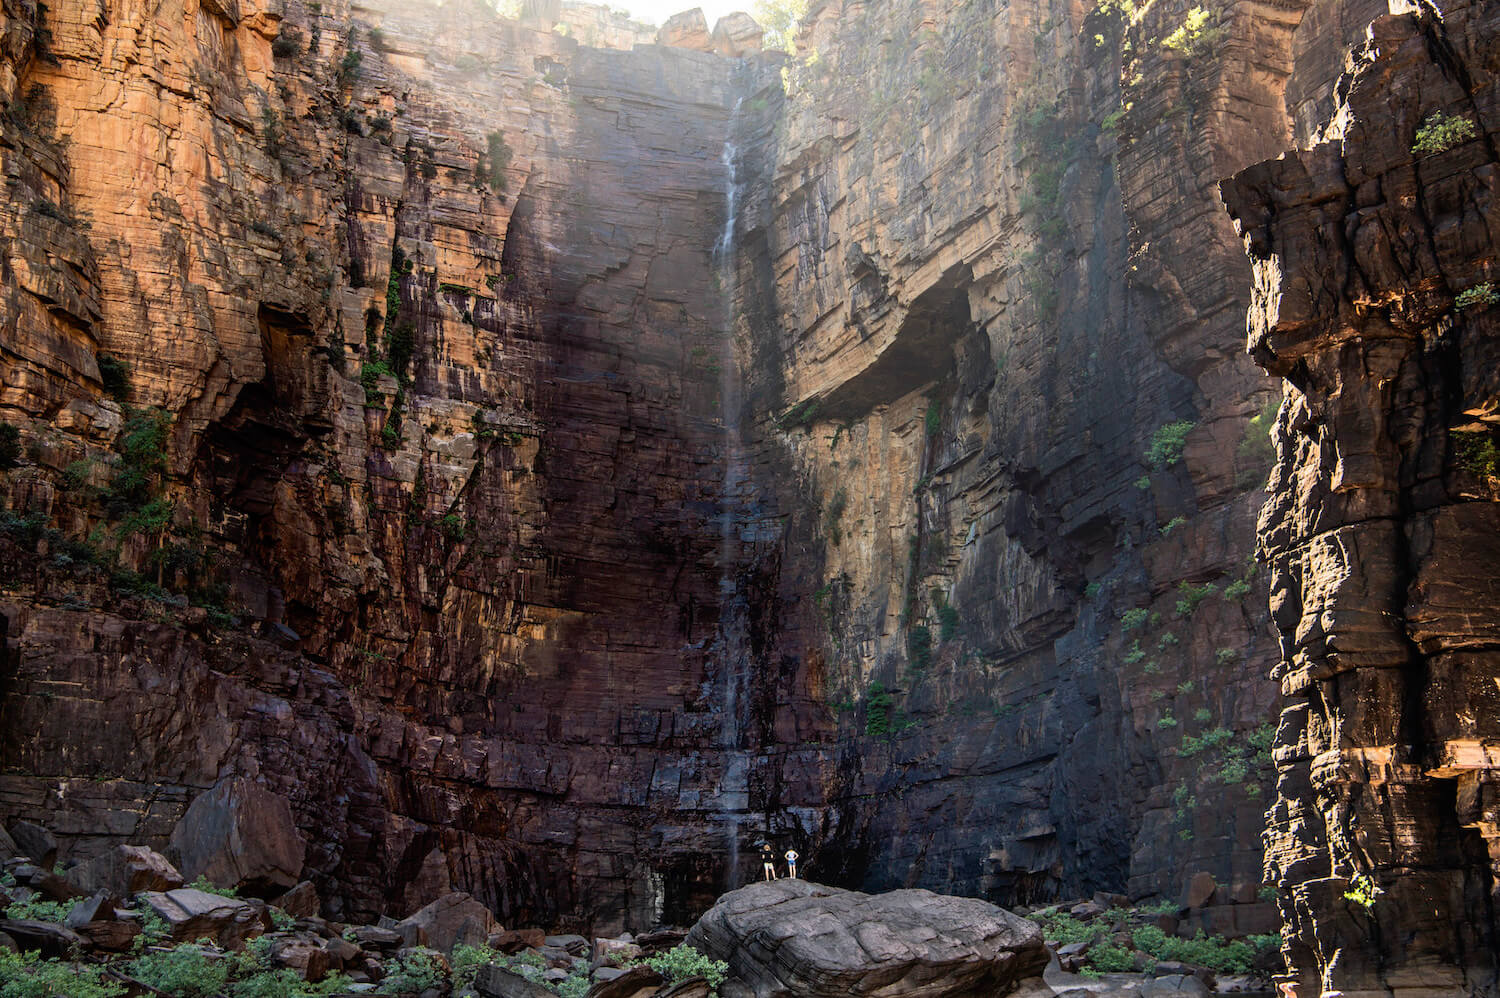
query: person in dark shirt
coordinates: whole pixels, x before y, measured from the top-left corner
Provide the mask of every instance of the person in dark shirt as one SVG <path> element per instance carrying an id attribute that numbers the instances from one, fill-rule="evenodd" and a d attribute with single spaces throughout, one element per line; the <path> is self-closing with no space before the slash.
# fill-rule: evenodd
<path id="1" fill-rule="evenodd" d="M 769 842 L 762 842 L 760 848 L 765 880 L 772 880 L 777 879 L 777 874 L 775 862 L 776 858 L 774 850 Z"/>

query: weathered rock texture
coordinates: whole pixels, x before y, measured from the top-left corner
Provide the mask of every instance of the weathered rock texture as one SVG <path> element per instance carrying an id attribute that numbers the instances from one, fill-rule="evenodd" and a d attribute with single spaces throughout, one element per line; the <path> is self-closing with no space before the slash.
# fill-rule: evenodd
<path id="1" fill-rule="evenodd" d="M 755 558 L 725 544 L 725 427 L 719 404 L 725 321 L 715 249 L 726 209 L 724 149 L 737 62 L 676 48 L 609 52 L 496 18 L 487 6 L 189 3 L 152 14 L 135 4 L 107 16 L 86 3 L 6 7 L 1 83 L 9 103 L 0 151 L 10 185 L 0 215 L 0 250 L 6 262 L 0 405 L 24 441 L 20 465 L 4 473 L 4 759 L 0 811 L 53 827 L 71 860 L 129 841 L 165 850 L 175 827 L 188 866 L 281 888 L 312 876 L 335 913 L 406 913 L 451 890 L 466 889 L 509 921 L 648 925 L 666 900 L 713 894 L 723 873 L 725 794 L 738 795 L 769 761 L 734 751 L 729 687 L 785 691 L 765 712 L 789 775 L 819 757 L 803 666 L 766 651 L 752 660 L 722 638 L 723 609 Z M 203 842 L 215 827 L 232 841 L 248 823 L 202 795 L 230 785 L 286 801 L 301 833 L 252 858 L 246 841 Z M 765 529 L 748 548 L 774 566 L 778 535 Z M 815 804 L 819 780 L 802 775 L 792 800 Z"/>
<path id="2" fill-rule="evenodd" d="M 588 48 L 550 28 L 592 25 L 603 44 L 630 45 L 637 28 L 558 3 L 527 3 L 523 23 L 497 19 L 486 5 L 190 0 L 163 8 L 6 0 L 0 25 L 0 163 L 8 185 L 0 209 L 0 420 L 20 430 L 0 472 L 0 817 L 47 824 L 69 861 L 127 842 L 163 850 L 202 795 L 240 785 L 284 801 L 299 831 L 254 875 L 220 856 L 264 893 L 310 878 L 335 916 L 406 915 L 439 896 L 466 891 L 508 923 L 617 927 L 691 918 L 754 864 L 747 845 L 769 830 L 822 878 L 873 888 L 922 885 L 1014 903 L 1103 888 L 1177 896 L 1200 870 L 1243 904 L 1260 888 L 1277 647 L 1264 576 L 1250 559 L 1275 385 L 1240 349 L 1252 271 L 1215 195 L 1217 180 L 1299 141 L 1341 104 L 1342 49 L 1379 9 L 1371 0 L 1307 0 L 1195 10 L 1194 4 L 822 3 L 784 68 L 743 20 L 684 18 L 630 51 Z M 1435 519 L 1422 544 L 1467 534 L 1464 522 Z"/>
<path id="3" fill-rule="evenodd" d="M 1500 314 L 1491 291 L 1499 258 L 1500 11 L 1493 4 L 1457 2 L 1375 20 L 1316 129 L 1300 150 L 1252 167 L 1224 185 L 1225 201 L 1242 230 L 1256 271 L 1249 344 L 1257 360 L 1287 383 L 1276 431 L 1278 459 L 1258 529 L 1272 571 L 1271 598 L 1283 656 L 1277 671 L 1286 700 L 1277 737 L 1278 795 L 1267 833 L 1267 870 L 1280 889 L 1288 958 L 1300 994 L 1493 994 L 1500 941 L 1496 891 L 1500 869 L 1500 659 L 1494 651 L 1500 611 L 1500 480 L 1494 441 L 1500 404 Z M 1439 112 L 1469 127 L 1422 150 L 1419 132 Z"/>
<path id="4" fill-rule="evenodd" d="M 754 884 L 724 895 L 694 926 L 686 940 L 691 947 L 729 964 L 731 974 L 749 986 L 758 998 L 816 998 L 867 993 L 956 998 L 1003 995 L 1025 978 L 1039 976 L 1051 957 L 1037 925 L 981 900 L 936 895 L 926 890 L 898 890 L 875 896 L 827 887 L 801 879 L 784 879 Z"/>

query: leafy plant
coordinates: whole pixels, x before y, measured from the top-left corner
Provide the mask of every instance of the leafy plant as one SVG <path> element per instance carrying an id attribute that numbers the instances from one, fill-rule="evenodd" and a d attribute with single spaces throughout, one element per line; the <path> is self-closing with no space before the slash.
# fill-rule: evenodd
<path id="1" fill-rule="evenodd" d="M 126 966 L 130 976 L 158 990 L 179 998 L 208 998 L 223 991 L 228 982 L 232 965 L 228 960 L 209 955 L 201 945 L 188 944 L 164 951 L 147 953 L 137 958 Z"/>
<path id="2" fill-rule="evenodd" d="M 431 951 L 420 949 L 411 949 L 400 954 L 392 961 L 382 988 L 387 991 L 420 993 L 430 988 L 441 988 L 445 983 L 446 975 L 439 957 Z"/>
<path id="3" fill-rule="evenodd" d="M 1384 892 L 1367 873 L 1357 873 L 1350 881 L 1349 889 L 1342 894 L 1345 899 L 1363 908 L 1367 913 L 1373 911 L 1378 896 Z"/>
<path id="4" fill-rule="evenodd" d="M 0 422 L 0 470 L 6 470 L 18 466 L 22 453 L 19 428 L 8 422 Z"/>
<path id="5" fill-rule="evenodd" d="M 65 903 L 44 899 L 38 896 L 25 901 L 15 902 L 5 909 L 6 917 L 12 919 L 24 919 L 60 923 L 64 921 L 74 906 L 72 902 Z"/>
<path id="6" fill-rule="evenodd" d="M 1426 119 L 1416 132 L 1412 152 L 1416 154 L 1433 154 L 1446 151 L 1478 135 L 1474 122 L 1465 117 L 1449 116 L 1440 111 L 1436 111 Z"/>
<path id="7" fill-rule="evenodd" d="M 842 538 L 842 530 L 841 521 L 847 506 L 847 491 L 840 487 L 831 498 L 825 517 L 826 531 L 834 546 L 838 546 Z"/>
<path id="8" fill-rule="evenodd" d="M 1144 455 L 1149 465 L 1157 472 L 1180 462 L 1185 447 L 1187 435 L 1197 426 L 1194 421 L 1182 420 L 1166 424 L 1153 433 L 1150 445 Z"/>
<path id="9" fill-rule="evenodd" d="M 865 732 L 867 736 L 880 737 L 890 734 L 890 707 L 893 698 L 879 681 L 874 681 L 869 686 L 865 700 L 866 704 L 866 717 Z"/>
<path id="10" fill-rule="evenodd" d="M 1496 446 L 1492 434 L 1485 431 L 1451 431 L 1450 441 L 1457 465 L 1465 471 L 1479 478 L 1494 479 L 1500 476 L 1500 450 Z"/>
<path id="11" fill-rule="evenodd" d="M 114 998 L 127 994 L 124 987 L 105 978 L 103 968 L 51 959 L 42 960 L 37 952 L 19 953 L 0 948 L 0 998 L 50 998 L 61 995 L 70 998 Z"/>
<path id="12" fill-rule="evenodd" d="M 708 981 L 712 993 L 716 994 L 728 975 L 728 966 L 726 962 L 713 959 L 684 944 L 680 944 L 669 950 L 647 959 L 645 963 L 666 978 L 670 985 L 675 985 L 694 977 L 701 977 Z"/>
<path id="13" fill-rule="evenodd" d="M 1115 944 L 1102 944 L 1091 947 L 1086 954 L 1087 963 L 1095 970 L 1101 972 L 1127 972 L 1135 970 L 1134 957 L 1131 950 Z"/>
<path id="14" fill-rule="evenodd" d="M 491 131 L 486 136 L 485 166 L 483 176 L 484 181 L 494 190 L 504 192 L 508 183 L 506 173 L 513 154 L 501 131 Z"/>
<path id="15" fill-rule="evenodd" d="M 116 449 L 119 455 L 117 469 L 105 494 L 106 510 L 113 516 L 117 517 L 146 505 L 153 498 L 160 476 L 166 471 L 166 444 L 172 418 L 159 408 L 126 409 L 126 418 L 120 435 L 116 441 Z"/>
<path id="16" fill-rule="evenodd" d="M 1275 461 L 1275 449 L 1271 437 L 1279 408 L 1279 399 L 1269 399 L 1259 412 L 1248 421 L 1241 441 L 1236 450 L 1236 485 L 1243 490 L 1247 490 L 1263 485 Z"/>
<path id="17" fill-rule="evenodd" d="M 1132 941 L 1136 948 L 1143 951 L 1156 960 L 1178 962 L 1208 968 L 1220 973 L 1240 974 L 1249 973 L 1256 955 L 1258 944 L 1243 940 L 1227 940 L 1220 936 L 1208 937 L 1200 930 L 1192 940 L 1169 936 L 1157 926 L 1147 925 L 1136 929 L 1132 934 Z M 1257 937 L 1263 942 L 1271 937 Z M 1275 937 L 1278 949 L 1280 944 L 1279 937 Z"/>
<path id="18" fill-rule="evenodd" d="M 234 898 L 238 896 L 237 889 L 220 887 L 207 880 L 201 873 L 194 881 L 186 885 L 188 888 L 223 897 Z"/>
<path id="19" fill-rule="evenodd" d="M 1136 629 L 1147 623 L 1149 616 L 1149 611 L 1144 608 L 1134 608 L 1124 612 L 1120 618 L 1122 629 L 1128 632 Z"/>
<path id="20" fill-rule="evenodd" d="M 1460 310 L 1477 307 L 1482 309 L 1490 307 L 1500 302 L 1500 292 L 1497 292 L 1491 282 L 1485 282 L 1466 289 L 1455 298 L 1455 307 Z"/>
<path id="21" fill-rule="evenodd" d="M 1184 22 L 1162 40 L 1163 47 L 1184 55 L 1196 56 L 1211 50 L 1221 35 L 1220 29 L 1207 27 L 1210 16 L 1208 12 L 1200 7 L 1194 7 L 1187 13 Z"/>
<path id="22" fill-rule="evenodd" d="M 1186 518 L 1180 515 L 1172 518 L 1159 529 L 1162 536 L 1167 536 L 1180 527 L 1186 524 Z"/>
<path id="23" fill-rule="evenodd" d="M 119 402 L 126 402 L 131 394 L 130 375 L 130 368 L 128 364 L 109 354 L 104 353 L 97 356 L 97 363 L 100 374 L 102 387 L 107 394 Z"/>
<path id="24" fill-rule="evenodd" d="M 1202 601 L 1217 592 L 1217 586 L 1213 583 L 1205 583 L 1200 586 L 1195 586 L 1183 580 L 1178 586 L 1179 598 L 1176 603 L 1176 612 L 1178 616 L 1187 617 L 1191 615 Z"/>

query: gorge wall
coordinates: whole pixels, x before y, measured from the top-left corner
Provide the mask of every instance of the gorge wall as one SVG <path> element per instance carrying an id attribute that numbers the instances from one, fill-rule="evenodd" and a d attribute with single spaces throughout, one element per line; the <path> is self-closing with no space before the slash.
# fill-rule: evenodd
<path id="1" fill-rule="evenodd" d="M 1242 229 L 1256 272 L 1249 344 L 1257 360 L 1289 385 L 1276 430 L 1278 460 L 1259 525 L 1283 656 L 1276 670 L 1285 698 L 1276 745 L 1279 791 L 1267 838 L 1267 867 L 1280 891 L 1289 961 L 1303 992 L 1353 995 L 1493 993 L 1500 936 L 1495 897 L 1500 860 L 1496 793 L 1500 671 L 1495 655 L 1497 533 L 1495 266 L 1500 214 L 1494 197 L 1500 115 L 1499 11 L 1487 4 L 1456 3 L 1380 18 L 1351 60 L 1332 115 L 1301 151 L 1252 167 L 1224 184 L 1225 201 Z M 1445 118 L 1459 123 L 1446 135 L 1430 131 Z"/>
<path id="2" fill-rule="evenodd" d="M 1463 59 L 1435 55 L 1344 77 L 1345 53 L 1386 6 L 1362 0 L 1261 3 L 815 3 L 789 58 L 685 23 L 630 51 L 597 48 L 477 6 L 170 0 L 156 5 L 6 0 L 3 42 L 0 419 L 19 428 L 0 533 L 0 817 L 46 823 L 76 859 L 121 839 L 161 846 L 199 793 L 247 777 L 288 800 L 331 915 L 401 914 L 447 888 L 471 891 L 511 923 L 634 928 L 691 917 L 752 865 L 749 845 L 770 831 L 822 879 L 877 889 L 911 884 L 1023 904 L 1098 890 L 1175 897 L 1198 870 L 1222 885 L 1208 931 L 1273 929 L 1268 863 L 1297 971 L 1384 972 L 1334 952 L 1365 945 L 1359 913 L 1331 916 L 1356 869 L 1395 879 L 1397 859 L 1354 855 L 1316 828 L 1330 807 L 1439 850 L 1440 920 L 1465 911 L 1474 953 L 1493 914 L 1485 719 L 1442 730 L 1431 710 L 1402 721 L 1427 757 L 1396 762 L 1384 731 L 1331 720 L 1356 707 L 1378 727 L 1440 685 L 1456 713 L 1484 718 L 1485 638 L 1450 615 L 1483 590 L 1484 572 L 1422 583 L 1413 627 L 1359 659 L 1331 654 L 1303 608 L 1365 620 L 1372 590 L 1356 572 L 1319 598 L 1331 522 L 1409 533 L 1379 591 L 1419 578 L 1418 558 L 1482 532 L 1486 479 L 1442 489 L 1445 429 L 1488 416 L 1485 311 L 1439 320 L 1490 250 L 1465 226 L 1444 226 L 1456 263 L 1402 266 L 1377 291 L 1325 285 L 1342 251 L 1308 242 L 1299 313 L 1274 289 L 1295 270 L 1272 247 L 1304 230 L 1263 205 L 1374 207 L 1322 145 L 1316 168 L 1255 167 L 1227 190 L 1256 267 L 1219 200 L 1218 182 L 1288 148 L 1353 136 L 1355 96 Z M 1445 105 L 1481 88 L 1495 55 L 1477 26 Z M 1415 278 L 1429 295 L 1400 325 L 1369 310 Z M 1400 447 L 1369 421 L 1401 400 L 1429 414 L 1404 419 Z M 1465 182 L 1443 197 L 1468 205 L 1489 189 L 1473 142 Z M 1394 814 L 1395 786 L 1415 814 L 1442 796 L 1439 828 Z M 600 16 L 596 40 L 637 31 Z M 1244 352 L 1247 309 L 1259 352 Z"/>

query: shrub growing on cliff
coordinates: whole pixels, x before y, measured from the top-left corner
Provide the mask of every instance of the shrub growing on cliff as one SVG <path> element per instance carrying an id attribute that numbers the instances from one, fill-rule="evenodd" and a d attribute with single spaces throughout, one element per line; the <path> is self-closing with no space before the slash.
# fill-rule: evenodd
<path id="1" fill-rule="evenodd" d="M 506 172 L 512 157 L 512 152 L 501 131 L 492 131 L 486 134 L 486 150 L 482 172 L 482 178 L 491 189 L 502 192 L 506 190 L 507 182 Z"/>
<path id="2" fill-rule="evenodd" d="M 166 471 L 166 444 L 172 418 L 160 409 L 127 409 L 125 422 L 115 447 L 120 456 L 115 474 L 105 494 L 106 510 L 111 517 L 118 517 L 146 506 L 154 496 L 159 476 Z"/>
<path id="3" fill-rule="evenodd" d="M 1459 310 L 1466 310 L 1470 308 L 1488 308 L 1500 302 L 1500 294 L 1495 289 L 1491 282 L 1485 282 L 1469 288 L 1459 294 L 1455 300 L 1455 307 Z"/>
<path id="4" fill-rule="evenodd" d="M 0 422 L 0 470 L 5 470 L 13 468 L 19 464 L 22 451 L 19 428 L 8 422 Z"/>
<path id="5" fill-rule="evenodd" d="M 1199 55 L 1211 49 L 1218 41 L 1221 34 L 1220 29 L 1208 27 L 1209 13 L 1201 7 L 1194 7 L 1187 14 L 1183 23 L 1163 39 L 1162 44 L 1164 48 L 1191 57 Z"/>
<path id="6" fill-rule="evenodd" d="M 1441 110 L 1430 115 L 1416 131 L 1412 152 L 1416 154 L 1433 154 L 1443 152 L 1476 137 L 1477 131 L 1474 122 L 1467 118 L 1445 115 Z"/>
<path id="7" fill-rule="evenodd" d="M 130 397 L 130 368 L 125 362 L 105 353 L 97 356 L 97 363 L 100 374 L 102 386 L 106 394 L 120 402 L 125 402 Z"/>
<path id="8" fill-rule="evenodd" d="M 1236 484 L 1242 491 L 1264 485 L 1267 476 L 1275 461 L 1275 450 L 1271 437 L 1279 407 L 1279 400 L 1274 398 L 1267 401 L 1260 411 L 1248 421 L 1243 438 L 1236 450 L 1237 465 Z"/>
<path id="9" fill-rule="evenodd" d="M 1165 424 L 1153 433 L 1150 445 L 1144 456 L 1153 469 L 1159 471 L 1179 463 L 1185 448 L 1186 437 L 1197 425 L 1188 419 Z"/>
<path id="10" fill-rule="evenodd" d="M 1500 477 L 1500 453 L 1491 434 L 1484 431 L 1454 431 L 1449 434 L 1456 465 L 1476 477 L 1489 480 Z"/>

